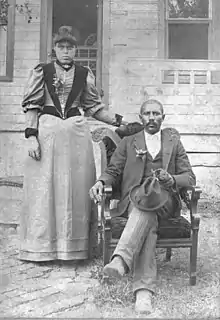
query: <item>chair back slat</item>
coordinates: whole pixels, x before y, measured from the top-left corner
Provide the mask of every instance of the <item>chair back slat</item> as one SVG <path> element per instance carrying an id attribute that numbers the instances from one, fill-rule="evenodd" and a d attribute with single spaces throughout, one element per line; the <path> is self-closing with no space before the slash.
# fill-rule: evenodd
<path id="1" fill-rule="evenodd" d="M 118 135 L 118 134 L 111 130 L 112 129 L 106 128 L 96 128 L 92 133 L 92 138 L 94 142 L 99 142 L 103 140 L 103 138 L 108 137 L 114 142 L 116 146 L 120 143 L 121 139 Z"/>
<path id="2" fill-rule="evenodd" d="M 109 162 L 112 154 L 113 152 L 116 148 L 119 143 L 120 143 L 121 139 L 115 132 L 108 128 L 97 128 L 99 129 L 95 129 L 92 133 L 92 138 L 94 142 L 98 143 L 100 148 L 101 154 L 101 173 L 103 173 Z"/>
<path id="3" fill-rule="evenodd" d="M 107 154 L 106 147 L 103 141 L 101 141 L 98 143 L 101 151 L 101 173 L 103 173 L 105 169 L 106 168 L 108 163 L 107 158 Z"/>

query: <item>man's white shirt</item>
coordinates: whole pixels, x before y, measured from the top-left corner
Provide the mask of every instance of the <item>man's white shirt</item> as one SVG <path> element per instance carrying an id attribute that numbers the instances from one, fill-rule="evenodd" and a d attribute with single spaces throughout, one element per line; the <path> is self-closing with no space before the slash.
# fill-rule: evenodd
<path id="1" fill-rule="evenodd" d="M 152 155 L 153 159 L 154 159 L 159 152 L 161 148 L 161 130 L 158 132 L 152 135 L 148 133 L 144 130 L 145 140 L 146 146 L 150 154 Z"/>

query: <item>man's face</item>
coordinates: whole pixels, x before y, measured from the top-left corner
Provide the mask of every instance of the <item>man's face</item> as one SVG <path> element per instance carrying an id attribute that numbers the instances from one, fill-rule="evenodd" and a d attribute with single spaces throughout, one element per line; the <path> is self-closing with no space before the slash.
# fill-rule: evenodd
<path id="1" fill-rule="evenodd" d="M 75 56 L 76 51 L 76 47 L 70 43 L 65 41 L 63 43 L 62 41 L 57 43 L 56 44 L 54 48 L 56 54 L 56 58 L 63 64 L 67 64 L 73 61 L 73 60 Z"/>
<path id="2" fill-rule="evenodd" d="M 146 104 L 143 109 L 142 114 L 139 115 L 141 121 L 144 126 L 145 130 L 150 134 L 154 134 L 158 132 L 160 130 L 161 126 L 162 123 L 165 117 L 165 116 L 162 112 L 160 105 L 157 104 L 157 103 L 154 103 L 150 104 Z"/>

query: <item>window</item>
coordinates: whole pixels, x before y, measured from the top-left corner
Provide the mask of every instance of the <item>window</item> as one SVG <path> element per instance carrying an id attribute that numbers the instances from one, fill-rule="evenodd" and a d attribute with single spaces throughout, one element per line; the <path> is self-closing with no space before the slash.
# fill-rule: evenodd
<path id="1" fill-rule="evenodd" d="M 15 17 L 15 4 L 16 0 L 9 0 L 3 2 L 6 3 L 6 6 L 0 8 L 1 12 L 0 21 L 0 81 L 12 81 L 13 79 L 14 52 L 14 39 Z"/>
<path id="2" fill-rule="evenodd" d="M 62 25 L 67 25 L 72 26 L 74 35 L 77 39 L 78 47 L 76 54 L 75 61 L 80 65 L 84 66 L 88 66 L 93 72 L 96 76 L 97 62 L 97 57 L 98 47 L 97 40 L 98 6 L 98 0 L 62 0 L 62 2 L 59 0 L 54 0 L 53 11 L 53 33 L 57 32 L 58 28 Z M 52 57 L 54 57 L 54 52 L 52 52 Z"/>
<path id="3" fill-rule="evenodd" d="M 210 29 L 212 18 L 212 0 L 166 0 L 166 26 L 167 34 L 166 56 L 170 59 L 202 59 L 206 60 L 209 59 L 210 52 L 209 47 L 211 27 Z"/>

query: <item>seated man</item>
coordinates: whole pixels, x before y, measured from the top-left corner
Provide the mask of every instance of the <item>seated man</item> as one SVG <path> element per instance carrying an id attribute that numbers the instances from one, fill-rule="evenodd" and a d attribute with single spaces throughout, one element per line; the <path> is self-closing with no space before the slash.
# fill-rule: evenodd
<path id="1" fill-rule="evenodd" d="M 196 179 L 192 169 L 185 150 L 181 142 L 177 130 L 170 128 L 160 129 L 165 117 L 162 104 L 156 100 L 148 100 L 142 104 L 139 117 L 143 125 L 144 129 L 138 133 L 128 137 L 123 138 L 112 156 L 109 164 L 105 171 L 100 177 L 96 183 L 90 190 L 90 197 L 96 201 L 101 201 L 103 190 L 103 186 L 106 184 L 114 186 L 117 182 L 119 177 L 121 178 L 121 199 L 117 206 L 118 215 L 128 216 L 128 220 L 112 257 L 111 262 L 104 267 L 104 274 L 119 278 L 132 269 L 134 274 L 133 279 L 133 289 L 136 296 L 135 308 L 137 312 L 146 313 L 152 313 L 152 295 L 155 291 L 156 281 L 156 267 L 155 252 L 157 237 L 158 217 L 163 218 L 170 218 L 180 214 L 181 207 L 181 203 L 178 191 L 180 188 L 195 185 Z M 132 191 L 139 185 L 141 189 L 144 184 L 146 187 L 146 180 L 153 176 L 156 177 L 161 189 L 167 191 L 167 197 L 161 197 L 166 200 L 161 208 L 155 206 L 155 209 L 150 208 L 150 198 L 146 205 L 146 209 L 142 206 L 135 205 L 135 201 L 131 201 L 135 196 Z"/>

